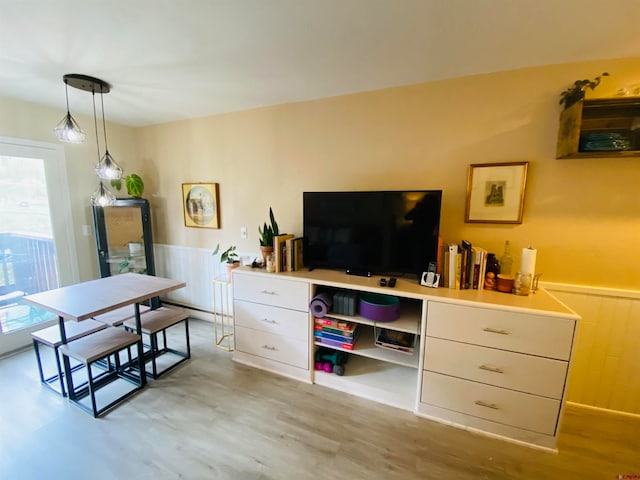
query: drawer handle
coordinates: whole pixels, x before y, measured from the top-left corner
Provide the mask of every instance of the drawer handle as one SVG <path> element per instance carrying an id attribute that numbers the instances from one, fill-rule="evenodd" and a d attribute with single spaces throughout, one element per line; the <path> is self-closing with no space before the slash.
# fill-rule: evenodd
<path id="1" fill-rule="evenodd" d="M 504 335 L 508 335 L 509 333 L 509 331 L 505 330 L 500 330 L 494 329 L 490 327 L 485 327 L 483 330 L 486 332 L 499 334 Z"/>
<path id="2" fill-rule="evenodd" d="M 278 350 L 275 347 L 271 346 L 269 346 L 265 344 L 261 348 L 268 350 L 274 351 Z"/>
<path id="3" fill-rule="evenodd" d="M 496 367 L 493 367 L 486 365 L 483 364 L 478 367 L 480 369 L 492 372 L 497 373 L 503 374 L 505 372 L 501 369 Z"/>
<path id="4" fill-rule="evenodd" d="M 270 320 L 266 318 L 263 318 L 261 321 L 265 323 L 273 324 L 277 324 L 278 322 L 272 319 Z"/>
<path id="5" fill-rule="evenodd" d="M 271 295 L 276 295 L 276 292 L 272 291 L 264 290 L 263 289 L 260 293 Z"/>
<path id="6" fill-rule="evenodd" d="M 476 405 L 492 409 L 497 410 L 500 408 L 495 404 L 493 403 L 488 403 L 481 400 L 476 400 L 475 403 Z"/>

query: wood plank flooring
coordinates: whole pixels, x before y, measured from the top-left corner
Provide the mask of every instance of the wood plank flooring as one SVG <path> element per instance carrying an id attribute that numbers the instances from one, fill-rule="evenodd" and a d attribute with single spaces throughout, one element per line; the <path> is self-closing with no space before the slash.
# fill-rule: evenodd
<path id="1" fill-rule="evenodd" d="M 406 412 L 315 385 L 308 385 L 233 363 L 230 354 L 213 347 L 212 324 L 191 320 L 192 359 L 164 377 L 150 382 L 147 388 L 97 420 L 39 384 L 34 352 L 30 349 L 0 360 L 0 479 L 330 479 L 593 479 L 640 478 L 640 419 L 568 406 L 561 433 L 558 455 L 478 435 L 421 418 Z"/>

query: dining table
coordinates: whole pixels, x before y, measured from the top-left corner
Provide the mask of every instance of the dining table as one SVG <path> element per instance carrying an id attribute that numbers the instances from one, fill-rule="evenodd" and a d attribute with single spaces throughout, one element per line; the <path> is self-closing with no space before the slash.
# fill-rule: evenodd
<path id="1" fill-rule="evenodd" d="M 167 278 L 135 273 L 124 273 L 61 287 L 25 296 L 21 299 L 25 302 L 58 315 L 61 342 L 66 345 L 65 319 L 80 322 L 128 305 L 134 305 L 136 332 L 140 337 L 137 345 L 140 373 L 143 387 L 146 383 L 146 379 L 141 331 L 140 304 L 143 302 L 186 286 L 186 282 Z M 71 371 L 69 358 L 63 355 L 64 369 L 68 385 L 71 381 Z"/>

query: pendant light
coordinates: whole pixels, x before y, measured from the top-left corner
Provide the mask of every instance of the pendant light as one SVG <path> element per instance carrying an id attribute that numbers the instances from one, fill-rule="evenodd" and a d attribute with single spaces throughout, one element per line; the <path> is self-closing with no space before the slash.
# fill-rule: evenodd
<path id="1" fill-rule="evenodd" d="M 98 206 L 102 207 L 114 204 L 115 202 L 115 197 L 110 190 L 106 187 L 100 178 L 98 187 L 91 196 L 90 202 L 92 206 Z M 99 160 L 98 165 L 100 164 L 100 153 L 97 120 L 95 101 L 95 91 L 92 91 L 92 95 L 94 116 L 94 125 L 96 137 L 97 155 Z"/>
<path id="2" fill-rule="evenodd" d="M 91 206 L 100 206 L 102 207 L 114 204 L 116 199 L 112 192 L 105 186 L 102 180 L 100 180 L 98 188 L 94 192 L 91 197 Z"/>
<path id="3" fill-rule="evenodd" d="M 103 125 L 103 129 L 105 144 L 105 153 L 98 163 L 95 168 L 97 174 L 99 178 L 107 180 L 122 179 L 122 169 L 115 161 L 108 150 L 106 131 L 106 125 L 104 111 L 103 91 L 101 86 L 100 93 Z"/>
<path id="4" fill-rule="evenodd" d="M 67 143 L 83 143 L 86 136 L 76 121 L 71 115 L 69 110 L 68 91 L 68 83 L 66 78 L 64 78 L 66 99 L 67 113 L 53 130 L 56 137 L 61 141 Z"/>

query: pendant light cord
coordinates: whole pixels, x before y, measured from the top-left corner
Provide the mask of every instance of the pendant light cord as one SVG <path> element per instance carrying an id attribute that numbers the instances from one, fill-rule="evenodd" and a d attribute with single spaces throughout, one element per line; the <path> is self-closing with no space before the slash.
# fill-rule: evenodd
<path id="1" fill-rule="evenodd" d="M 101 88 L 101 93 L 100 91 L 101 99 L 101 106 L 102 114 L 103 126 L 103 130 L 105 142 L 105 150 L 107 153 L 108 149 L 107 142 L 106 130 L 106 126 L 104 112 L 104 107 L 103 96 L 102 85 Z"/>
<path id="2" fill-rule="evenodd" d="M 65 86 L 66 103 L 67 111 L 68 116 L 70 113 L 69 109 L 68 92 L 68 83 L 66 79 L 64 80 Z"/>
<path id="3" fill-rule="evenodd" d="M 98 158 L 98 162 L 100 162 L 100 156 L 99 141 L 98 136 L 97 117 L 96 113 L 95 96 L 95 91 L 92 91 L 93 106 L 94 118 L 94 124 L 96 135 L 96 139 Z"/>

